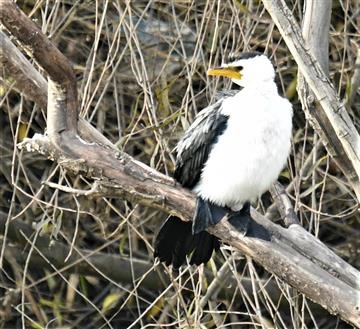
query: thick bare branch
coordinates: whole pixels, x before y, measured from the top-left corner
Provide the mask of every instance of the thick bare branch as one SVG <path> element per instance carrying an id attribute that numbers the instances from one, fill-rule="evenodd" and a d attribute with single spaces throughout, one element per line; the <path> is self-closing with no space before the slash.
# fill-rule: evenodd
<path id="1" fill-rule="evenodd" d="M 37 103 L 37 105 L 44 109 L 47 109 L 48 85 L 44 77 L 40 74 L 15 45 L 14 45 L 6 34 L 0 30 L 0 43 L 2 51 L 0 54 L 0 64 L 2 65 L 3 71 L 1 76 L 2 82 L 10 88 L 11 87 L 22 93 L 31 100 Z M 79 117 L 77 122 L 77 126 L 80 137 L 90 142 L 94 142 L 111 148 L 117 149 L 111 142 L 87 121 L 83 118 Z"/>
<path id="2" fill-rule="evenodd" d="M 2 68 L 1 77 L 4 84 L 10 87 L 13 83 L 15 89 L 23 93 L 31 100 L 37 103 L 42 108 L 46 109 L 47 103 L 47 84 L 45 79 L 40 74 L 10 40 L 4 32 L 0 30 L 0 44 L 1 46 L 0 61 Z M 8 81 L 10 76 L 12 80 Z"/>
<path id="3" fill-rule="evenodd" d="M 322 109 L 313 92 L 306 81 L 301 71 L 299 69 L 297 88 L 299 98 L 302 104 L 302 108 L 313 128 L 321 138 L 328 152 L 334 159 L 345 175 L 353 171 L 348 160 L 342 149 L 340 142 L 326 114 Z M 328 62 L 329 52 L 329 36 L 331 9 L 332 1 L 324 2 L 309 0 L 304 3 L 305 9 L 304 18 L 302 28 L 302 34 L 307 48 L 311 54 L 319 63 L 324 73 L 328 78 L 329 68 Z M 348 178 L 351 182 L 351 177 Z"/>
<path id="4" fill-rule="evenodd" d="M 326 1 L 307 0 L 304 4 L 305 6 L 305 10 L 302 29 L 302 34 L 304 38 L 306 45 L 309 49 L 310 53 L 316 58 L 325 74 L 328 75 L 329 69 L 329 58 L 328 54 L 329 42 L 329 35 L 330 23 L 332 4 L 332 0 Z"/>
<path id="5" fill-rule="evenodd" d="M 71 134 L 75 135 L 77 131 L 77 112 L 78 108 L 77 93 L 77 87 L 75 74 L 70 64 L 60 51 L 56 49 L 48 39 L 32 21 L 21 11 L 17 7 L 11 0 L 0 0 L 0 19 L 2 23 L 24 46 L 27 50 L 48 74 L 51 79 L 57 84 L 62 86 L 62 90 L 67 94 L 65 102 L 66 115 L 59 115 L 58 111 L 53 111 L 49 113 L 47 118 L 48 122 L 48 131 L 49 135 L 52 139 L 58 138 L 57 134 L 59 134 L 64 131 Z M 55 131 L 52 130 L 52 124 L 53 120 L 57 122 Z"/>
<path id="6" fill-rule="evenodd" d="M 251 257 L 260 264 L 283 280 L 332 313 L 337 314 L 350 323 L 359 324 L 359 291 L 360 273 L 340 258 L 313 236 L 298 225 L 293 224 L 287 229 L 274 224 L 258 213 L 253 210 L 252 215 L 254 219 L 269 230 L 272 236 L 272 241 L 264 241 L 243 236 L 224 220 L 214 227 L 210 228 L 209 232 L 217 236 L 225 242 Z M 92 162 L 95 150 L 88 149 L 86 162 L 82 161 L 67 160 L 58 152 L 50 154 L 51 144 L 46 137 L 38 137 L 25 141 L 20 145 L 30 150 L 40 151 L 46 156 L 50 156 L 63 164 L 64 168 L 96 178 L 97 187 L 91 192 L 98 196 L 117 196 L 166 211 L 174 213 L 186 220 L 191 220 L 195 204 L 195 196 L 187 190 L 175 185 L 172 179 L 159 173 L 127 156 L 126 165 L 114 156 L 106 155 L 104 162 Z M 105 157 L 106 153 L 111 151 L 97 149 Z"/>

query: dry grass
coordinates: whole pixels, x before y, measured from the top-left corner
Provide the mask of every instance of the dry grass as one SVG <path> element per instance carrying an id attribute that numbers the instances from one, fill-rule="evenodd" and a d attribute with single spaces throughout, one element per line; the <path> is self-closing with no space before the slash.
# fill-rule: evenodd
<path id="1" fill-rule="evenodd" d="M 1 210 L 9 219 L 17 218 L 32 226 L 36 232 L 24 247 L 13 243 L 6 235 L 1 237 L 1 259 L 4 268 L 1 273 L 0 322 L 3 328 L 149 328 L 158 326 L 176 328 L 347 328 L 346 324 L 334 317 L 252 262 L 225 246 L 207 266 L 198 269 L 187 267 L 176 273 L 153 263 L 152 244 L 154 234 L 164 218 L 165 214 L 118 199 L 93 199 L 62 192 L 48 186 L 47 181 L 79 189 L 91 189 L 91 183 L 86 178 L 69 176 L 59 166 L 36 155 L 17 151 L 15 144 L 26 136 L 44 132 L 46 112 L 12 90 L 2 88 L 0 120 L 2 125 L 0 190 Z M 209 79 L 205 73 L 209 66 L 219 64 L 224 56 L 230 52 L 254 49 L 266 52 L 277 66 L 280 90 L 290 98 L 294 105 L 294 127 L 291 157 L 281 179 L 286 184 L 302 224 L 354 266 L 359 266 L 359 217 L 353 192 L 305 119 L 297 98 L 295 87 L 297 68 L 279 34 L 258 0 L 229 1 L 121 1 L 30 1 L 18 1 L 19 6 L 37 22 L 51 39 L 72 62 L 77 73 L 81 115 L 86 118 L 121 149 L 154 168 L 170 175 L 173 169 L 174 159 L 173 147 L 196 113 L 214 99 L 215 90 L 231 87 L 227 81 Z M 360 9 L 355 0 L 334 1 L 331 26 L 330 75 L 342 98 L 346 98 L 354 68 L 360 36 Z M 131 272 L 128 280 L 115 280 L 96 266 L 91 276 L 68 261 L 62 267 L 42 251 L 40 258 L 34 243 L 40 236 L 50 236 L 68 247 L 69 255 L 81 255 L 88 250 L 127 257 Z M 360 99 L 358 93 L 348 111 L 359 129 Z M 146 280 L 154 270 L 171 277 L 171 285 Z M 135 275 L 136 260 L 144 260 L 149 272 L 140 278 Z M 302 1 L 288 0 L 288 4 L 301 22 Z M 272 201 L 266 194 L 258 206 L 264 213 Z M 93 266 L 85 261 L 84 268 Z M 122 271 L 115 265 L 113 271 Z"/>

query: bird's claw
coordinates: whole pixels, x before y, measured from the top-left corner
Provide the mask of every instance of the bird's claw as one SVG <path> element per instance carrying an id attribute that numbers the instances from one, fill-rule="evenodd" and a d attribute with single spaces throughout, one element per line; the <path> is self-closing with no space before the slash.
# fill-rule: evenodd
<path id="1" fill-rule="evenodd" d="M 196 234 L 207 229 L 210 226 L 217 224 L 222 218 L 228 214 L 228 212 L 226 208 L 218 206 L 208 201 L 206 201 L 199 197 L 197 198 L 195 213 L 193 217 L 192 234 Z"/>
<path id="2" fill-rule="evenodd" d="M 226 207 L 218 206 L 208 201 L 204 200 L 198 196 L 197 200 L 195 213 L 193 217 L 192 232 L 193 235 L 205 230 L 210 226 L 217 224 L 221 219 L 227 216 L 229 222 L 237 231 L 242 232 L 244 236 L 256 238 L 269 241 L 271 240 L 271 235 L 264 227 L 253 220 L 250 214 L 250 203 L 246 202 L 241 210 L 236 212 Z"/>

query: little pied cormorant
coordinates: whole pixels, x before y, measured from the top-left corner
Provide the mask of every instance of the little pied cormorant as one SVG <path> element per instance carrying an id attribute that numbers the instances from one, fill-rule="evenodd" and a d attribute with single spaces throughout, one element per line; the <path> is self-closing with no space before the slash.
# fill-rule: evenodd
<path id="1" fill-rule="evenodd" d="M 243 88 L 239 91 L 232 91 L 212 105 L 202 110 L 176 146 L 177 156 L 174 177 L 182 186 L 192 189 L 197 195 L 197 204 L 193 222 L 185 222 L 174 216 L 170 216 L 162 226 L 156 238 L 154 255 L 168 265 L 172 264 L 176 269 L 184 263 L 187 255 L 191 255 L 190 264 L 199 265 L 208 261 L 214 250 L 218 250 L 220 245 L 219 240 L 207 232 L 206 228 L 219 222 L 225 215 L 233 226 L 248 236 L 269 240 L 270 234 L 250 217 L 250 202 L 262 195 L 277 178 L 284 166 L 289 155 L 292 124 L 292 107 L 289 101 L 279 95 L 275 81 L 275 70 L 269 59 L 263 54 L 256 52 L 245 52 L 220 67 L 208 70 L 208 75 L 228 77 L 235 83 Z"/>

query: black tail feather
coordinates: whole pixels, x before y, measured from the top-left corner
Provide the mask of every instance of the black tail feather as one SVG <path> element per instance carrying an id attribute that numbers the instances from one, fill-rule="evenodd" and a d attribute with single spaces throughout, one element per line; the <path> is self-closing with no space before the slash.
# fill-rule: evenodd
<path id="1" fill-rule="evenodd" d="M 205 263 L 210 259 L 213 252 L 214 251 L 218 251 L 220 247 L 220 243 L 218 239 L 212 235 L 211 235 L 205 231 L 204 231 L 197 234 L 198 236 L 198 240 L 197 245 L 202 247 L 200 248 L 195 248 L 190 261 L 191 264 L 200 265 L 201 263 Z"/>
<path id="2" fill-rule="evenodd" d="M 214 225 L 226 215 L 230 223 L 240 232 L 249 237 L 270 241 L 272 237 L 266 228 L 254 221 L 250 214 L 250 204 L 246 203 L 240 211 L 232 211 L 228 208 L 223 208 L 198 198 L 197 207 L 192 223 L 183 221 L 179 218 L 171 215 L 163 224 L 155 240 L 155 249 L 154 256 L 159 257 L 160 261 L 168 265 L 172 264 L 174 268 L 178 268 L 185 263 L 187 255 L 191 255 L 190 264 L 194 264 L 198 265 L 208 262 L 212 255 L 213 251 L 217 251 L 220 246 L 219 239 L 204 230 L 210 226 Z"/>
<path id="3" fill-rule="evenodd" d="M 165 262 L 166 266 L 172 264 L 176 269 L 186 262 L 186 255 L 192 254 L 190 261 L 190 264 L 200 265 L 202 263 L 206 263 L 211 257 L 214 250 L 218 250 L 220 245 L 219 240 L 214 236 L 205 231 L 192 235 L 192 223 L 183 221 L 177 217 L 171 215 L 163 224 L 155 240 L 155 249 L 154 256 L 159 258 L 161 262 Z"/>

